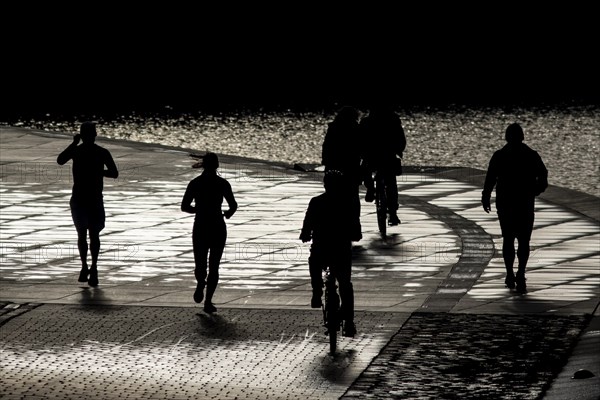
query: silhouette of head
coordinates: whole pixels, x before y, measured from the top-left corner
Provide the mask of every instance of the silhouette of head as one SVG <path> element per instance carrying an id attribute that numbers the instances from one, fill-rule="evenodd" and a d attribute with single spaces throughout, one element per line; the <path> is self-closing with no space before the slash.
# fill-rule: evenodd
<path id="1" fill-rule="evenodd" d="M 204 170 L 209 171 L 215 171 L 217 170 L 219 166 L 219 162 L 218 157 L 216 154 L 211 152 L 207 152 L 203 158 L 202 166 Z"/>
<path id="2" fill-rule="evenodd" d="M 383 98 L 381 99 L 377 99 L 372 102 L 369 110 L 369 114 L 374 115 L 380 115 L 392 113 L 394 111 L 394 107 L 392 103 Z"/>
<path id="3" fill-rule="evenodd" d="M 335 170 L 329 170 L 325 172 L 323 180 L 324 187 L 327 193 L 331 193 L 335 194 L 339 193 L 343 184 L 343 175 L 341 171 Z"/>
<path id="4" fill-rule="evenodd" d="M 335 121 L 340 122 L 348 123 L 349 122 L 357 122 L 359 118 L 359 113 L 357 109 L 353 107 L 349 106 L 343 106 L 338 112 L 335 118 Z"/>
<path id="5" fill-rule="evenodd" d="M 508 143 L 519 143 L 523 141 L 524 139 L 524 135 L 522 127 L 517 123 L 513 123 L 508 126 L 505 133 L 505 138 Z"/>
<path id="6" fill-rule="evenodd" d="M 84 143 L 92 143 L 94 142 L 97 135 L 96 128 L 96 122 L 86 121 L 81 124 L 80 129 L 80 134 L 81 138 Z"/>

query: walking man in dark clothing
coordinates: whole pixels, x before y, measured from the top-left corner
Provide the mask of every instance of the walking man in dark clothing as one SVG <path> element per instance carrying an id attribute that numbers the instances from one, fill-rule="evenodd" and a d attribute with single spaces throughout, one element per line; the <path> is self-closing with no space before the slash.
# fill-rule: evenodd
<path id="1" fill-rule="evenodd" d="M 322 272 L 329 266 L 339 285 L 339 290 L 341 301 L 341 313 L 344 324 L 343 336 L 353 337 L 357 331 L 353 320 L 354 314 L 354 299 L 353 286 L 351 280 L 352 254 L 352 241 L 358 241 L 354 234 L 360 231 L 360 227 L 356 227 L 357 220 L 353 217 L 353 200 L 346 195 L 346 190 L 343 173 L 335 170 L 330 170 L 324 174 L 325 193 L 311 199 L 306 212 L 300 236 L 302 242 L 312 241 L 308 263 L 312 290 L 311 308 L 319 308 L 323 305 L 321 300 L 323 284 Z"/>
<path id="2" fill-rule="evenodd" d="M 325 172 L 332 170 L 340 171 L 343 176 L 344 185 L 347 189 L 347 196 L 352 199 L 353 209 L 353 218 L 357 219 L 353 226 L 357 229 L 354 233 L 353 240 L 359 241 L 362 237 L 360 222 L 360 210 L 359 187 L 362 183 L 361 162 L 361 144 L 359 133 L 359 113 L 356 108 L 349 106 L 344 106 L 338 112 L 333 121 L 329 122 L 324 140 L 322 146 L 322 163 L 325 167 Z"/>
<path id="3" fill-rule="evenodd" d="M 367 190 L 365 201 L 372 202 L 375 197 L 374 181 L 372 176 L 373 172 L 382 174 L 388 202 L 389 225 L 399 225 L 400 221 L 397 215 L 398 205 L 398 192 L 396 176 L 400 174 L 399 167 L 406 145 L 406 139 L 400 118 L 388 104 L 376 104 L 371 109 L 368 115 L 360 121 L 361 134 L 363 143 L 363 156 L 365 173 L 364 178 L 364 184 Z"/>
<path id="4" fill-rule="evenodd" d="M 80 128 L 80 133 L 75 135 L 72 142 L 57 158 L 58 164 L 63 165 L 72 159 L 73 184 L 70 205 L 72 216 L 78 237 L 78 248 L 82 265 L 78 282 L 86 282 L 93 287 L 98 286 L 98 276 L 97 265 L 100 248 L 100 232 L 105 228 L 105 213 L 103 201 L 103 178 L 108 177 L 116 179 L 118 175 L 118 171 L 110 152 L 106 149 L 95 144 L 95 139 L 97 135 L 95 122 L 83 122 Z M 87 238 L 88 232 L 90 241 L 89 246 L 92 262 L 89 269 L 87 263 L 87 257 L 88 247 Z"/>
<path id="5" fill-rule="evenodd" d="M 204 312 L 211 313 L 218 311 L 211 301 L 219 281 L 219 266 L 226 242 L 227 232 L 224 217 L 228 219 L 236 212 L 238 206 L 235 200 L 230 183 L 225 179 L 216 174 L 219 166 L 219 161 L 217 155 L 209 152 L 203 157 L 202 164 L 203 171 L 201 175 L 191 181 L 188 185 L 181 203 L 181 210 L 188 213 L 195 214 L 192 237 L 195 266 L 195 276 L 197 285 L 193 298 L 196 303 L 204 302 Z M 229 209 L 222 212 L 223 198 L 228 203 Z M 204 299 L 204 290 L 206 285 L 206 298 Z"/>
<path id="6" fill-rule="evenodd" d="M 362 181 L 360 166 L 361 162 L 361 139 L 359 135 L 359 114 L 358 110 L 350 106 L 344 106 L 338 112 L 332 121 L 328 123 L 327 130 L 322 147 L 322 163 L 325 167 L 325 171 L 332 170 L 338 170 L 348 177 L 353 184 L 360 185 Z"/>
<path id="7" fill-rule="evenodd" d="M 483 208 L 488 214 L 491 209 L 491 193 L 496 186 L 496 206 L 503 239 L 502 253 L 506 269 L 505 285 L 510 289 L 516 288 L 519 293 L 526 293 L 525 272 L 530 252 L 529 244 L 533 228 L 535 197 L 542 193 L 548 186 L 547 176 L 548 172 L 539 154 L 523 143 L 524 134 L 520 124 L 514 123 L 507 127 L 505 137 L 507 144 L 501 149 L 496 151 L 490 160 L 482 194 L 482 202 Z M 515 256 L 515 238 L 518 242 L 518 249 L 516 253 L 518 260 L 518 269 L 515 277 L 513 267 Z"/>

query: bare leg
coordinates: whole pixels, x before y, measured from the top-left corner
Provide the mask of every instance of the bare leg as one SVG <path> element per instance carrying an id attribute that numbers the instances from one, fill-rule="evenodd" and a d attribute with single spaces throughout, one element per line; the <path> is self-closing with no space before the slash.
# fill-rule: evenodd
<path id="1" fill-rule="evenodd" d="M 90 268 L 90 273 L 88 281 L 88 284 L 93 287 L 98 286 L 98 278 L 97 263 L 99 254 L 100 246 L 99 231 L 89 230 L 90 240 L 90 248 L 92 259 L 92 264 Z"/>
<path id="2" fill-rule="evenodd" d="M 87 238 L 87 234 L 86 230 L 77 229 L 78 239 L 77 243 L 81 262 L 81 268 L 78 279 L 78 282 L 88 282 L 88 276 L 89 272 L 87 262 L 87 255 L 88 249 Z"/>
<path id="3" fill-rule="evenodd" d="M 87 235 L 87 231 L 85 230 L 81 230 L 77 230 L 78 239 L 77 243 L 81 262 L 82 268 L 87 268 L 87 254 L 88 250 Z"/>
<path id="4" fill-rule="evenodd" d="M 209 271 L 207 281 L 207 286 L 206 299 L 205 303 L 212 303 L 212 298 L 218 284 L 219 278 L 219 266 L 222 255 L 224 250 L 224 245 L 223 247 L 219 246 L 220 247 L 212 247 L 210 251 L 209 262 Z"/>
<path id="5" fill-rule="evenodd" d="M 201 303 L 204 299 L 204 288 L 206 284 L 207 270 L 207 261 L 209 249 L 199 237 L 193 237 L 193 242 L 195 266 L 194 274 L 197 282 L 196 290 L 195 290 L 193 298 L 196 303 Z"/>
<path id="6" fill-rule="evenodd" d="M 90 250 L 92 259 L 92 263 L 91 268 L 93 269 L 97 268 L 97 264 L 99 256 L 100 248 L 100 241 L 99 232 L 97 232 L 90 230 L 89 234 L 90 236 Z"/>

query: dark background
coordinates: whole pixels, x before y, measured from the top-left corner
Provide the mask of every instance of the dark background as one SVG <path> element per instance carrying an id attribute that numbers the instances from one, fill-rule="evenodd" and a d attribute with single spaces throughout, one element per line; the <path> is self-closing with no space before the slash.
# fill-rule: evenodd
<path id="1" fill-rule="evenodd" d="M 367 107 L 373 100 L 386 99 L 400 105 L 441 106 L 457 103 L 476 106 L 497 105 L 585 103 L 598 104 L 600 88 L 597 72 L 600 68 L 596 55 L 598 46 L 591 10 L 550 9 L 525 12 L 521 10 L 467 10 L 443 9 L 411 11 L 399 9 L 359 9 L 327 12 L 309 7 L 299 10 L 267 10 L 257 18 L 256 9 L 239 11 L 234 15 L 228 10 L 141 10 L 131 11 L 97 10 L 68 15 L 49 10 L 51 18 L 41 10 L 32 18 L 18 18 L 3 29 L 1 113 L 8 117 L 50 113 L 83 113 L 159 111 L 169 107 L 180 110 L 243 108 L 317 108 L 348 104 Z"/>

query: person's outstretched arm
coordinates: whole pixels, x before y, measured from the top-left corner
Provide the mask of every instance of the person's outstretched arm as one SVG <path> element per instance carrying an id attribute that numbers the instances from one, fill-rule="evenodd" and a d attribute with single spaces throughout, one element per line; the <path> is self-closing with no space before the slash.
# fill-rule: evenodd
<path id="1" fill-rule="evenodd" d="M 223 214 L 227 220 L 228 219 L 237 211 L 238 205 L 234 197 L 231 186 L 227 181 L 225 187 L 224 197 L 228 204 L 229 208 L 229 209 L 224 212 Z"/>
<path id="2" fill-rule="evenodd" d="M 108 150 L 106 150 L 106 154 L 104 163 L 107 168 L 104 172 L 104 176 L 107 177 L 114 178 L 114 179 L 118 178 L 118 171 L 115 163 L 112 157 L 112 156 Z"/>
<path id="3" fill-rule="evenodd" d="M 184 212 L 188 213 L 195 214 L 196 210 L 196 209 L 193 205 L 192 207 L 192 202 L 194 198 L 192 192 L 192 188 L 191 190 L 192 183 L 190 182 L 187 187 L 181 203 L 181 210 Z"/>
<path id="4" fill-rule="evenodd" d="M 77 146 L 80 141 L 80 134 L 76 134 L 73 138 L 73 142 L 64 150 L 59 154 L 57 158 L 57 162 L 59 165 L 63 165 L 71 159 L 73 158 L 74 152 L 77 147 Z"/>

